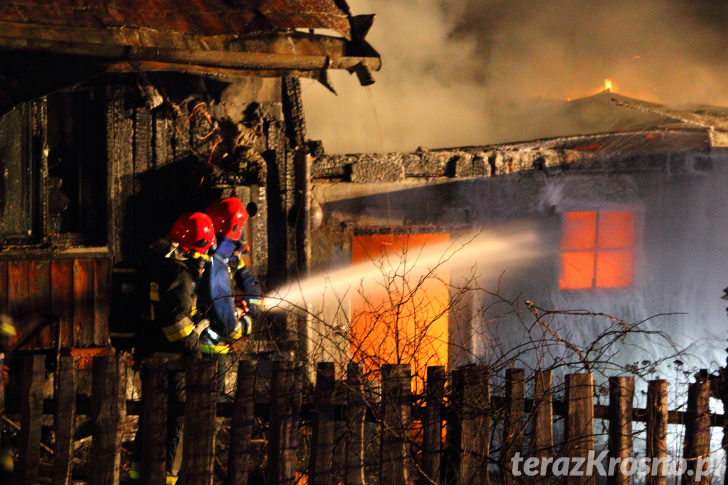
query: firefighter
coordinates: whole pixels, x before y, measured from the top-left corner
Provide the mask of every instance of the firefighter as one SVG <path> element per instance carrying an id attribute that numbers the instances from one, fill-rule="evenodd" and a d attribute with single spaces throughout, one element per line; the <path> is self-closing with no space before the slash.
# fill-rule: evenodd
<path id="1" fill-rule="evenodd" d="M 247 250 L 243 228 L 249 215 L 242 202 L 236 198 L 227 198 L 210 203 L 206 211 L 213 223 L 216 235 L 217 245 L 211 255 L 209 266 L 201 282 L 199 291 L 200 307 L 206 309 L 206 316 L 209 320 L 209 326 L 201 335 L 201 351 L 205 354 L 217 356 L 220 371 L 218 384 L 220 389 L 224 393 L 224 375 L 227 365 L 225 356 L 228 352 L 230 344 L 243 336 L 250 335 L 252 328 L 252 319 L 257 313 L 261 295 L 260 286 L 257 280 L 243 262 L 242 256 Z"/>
<path id="2" fill-rule="evenodd" d="M 177 219 L 167 237 L 159 240 L 152 246 L 149 261 L 145 268 L 144 289 L 147 301 L 143 319 L 144 323 L 138 332 L 135 353 L 137 361 L 150 356 L 165 357 L 169 360 L 168 390 L 168 409 L 172 412 L 174 402 L 184 402 L 184 360 L 201 358 L 200 347 L 200 331 L 206 324 L 197 317 L 196 302 L 196 287 L 209 259 L 208 252 L 215 244 L 214 228 L 208 215 L 200 212 L 184 214 Z M 167 427 L 166 448 L 167 484 L 176 484 L 181 457 L 181 438 L 183 419 L 169 414 Z M 134 454 L 130 478 L 139 479 L 139 460 L 141 452 L 143 423 L 140 424 L 134 443 Z"/>

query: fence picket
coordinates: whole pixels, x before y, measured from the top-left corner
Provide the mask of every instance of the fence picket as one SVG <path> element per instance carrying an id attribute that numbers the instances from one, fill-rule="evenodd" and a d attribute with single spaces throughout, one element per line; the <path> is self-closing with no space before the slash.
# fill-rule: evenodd
<path id="1" fill-rule="evenodd" d="M 40 460 L 41 421 L 43 397 L 42 392 L 45 367 L 45 357 L 41 355 L 28 355 L 24 360 L 21 405 L 21 427 L 19 447 L 19 468 L 18 473 L 21 483 L 35 483 L 38 475 Z"/>
<path id="2" fill-rule="evenodd" d="M 442 425 L 442 407 L 445 379 L 445 369 L 441 366 L 428 366 L 427 371 L 426 394 L 426 404 L 423 431 L 422 469 L 426 477 L 436 483 L 440 483 L 441 479 Z"/>
<path id="3" fill-rule="evenodd" d="M 58 368 L 56 372 L 54 390 L 55 399 L 54 422 L 55 445 L 54 450 L 54 462 L 52 474 L 52 480 L 55 485 L 65 485 L 70 484 L 73 447 L 73 435 L 76 406 L 76 359 L 72 356 L 63 356 L 59 359 Z"/>
<path id="4" fill-rule="evenodd" d="M 646 442 L 646 456 L 654 460 L 661 460 L 658 464 L 657 474 L 653 476 L 651 472 L 648 476 L 646 480 L 647 485 L 667 485 L 665 457 L 667 457 L 667 442 L 666 438 L 667 434 L 668 416 L 668 384 L 666 380 L 650 380 L 648 384 L 647 407 Z"/>
<path id="5" fill-rule="evenodd" d="M 634 389 L 634 377 L 610 377 L 609 382 L 609 457 L 622 461 L 632 457 L 632 420 Z M 614 473 L 608 477 L 610 485 L 629 485 L 630 481 L 629 475 L 621 473 L 621 468 L 617 467 Z"/>
<path id="6" fill-rule="evenodd" d="M 335 420 L 334 411 L 335 371 L 334 362 L 319 362 L 317 366 L 312 433 L 309 482 L 313 485 L 328 485 L 333 482 L 333 466 L 334 426 Z"/>
<path id="7" fill-rule="evenodd" d="M 577 457 L 587 458 L 589 451 L 594 449 L 594 435 L 593 431 L 594 409 L 594 392 L 593 375 L 589 372 L 579 374 L 567 374 L 566 379 L 566 402 L 567 408 L 566 423 L 566 439 L 564 456 L 572 458 Z M 566 482 L 568 484 L 594 484 L 594 475 L 588 476 L 569 476 Z M 586 468 L 583 463 L 581 469 Z"/>
<path id="8" fill-rule="evenodd" d="M 488 463 L 490 428 L 490 399 L 489 380 L 490 376 L 486 366 L 476 365 L 470 365 L 462 368 L 462 391 L 457 393 L 463 400 L 459 403 L 460 415 L 460 426 L 461 434 L 458 484 L 471 485 L 489 484 Z"/>
<path id="9" fill-rule="evenodd" d="M 345 485 L 364 485 L 365 481 L 364 468 L 364 429 L 366 413 L 366 405 L 364 399 L 364 393 L 361 364 L 356 363 L 349 363 L 347 367 L 347 405 L 346 412 L 347 430 L 345 446 Z"/>
<path id="10" fill-rule="evenodd" d="M 271 388 L 271 401 L 269 463 L 268 477 L 271 484 L 292 485 L 296 482 L 296 472 L 297 436 L 301 404 L 301 396 L 302 388 L 300 367 L 298 363 L 287 361 L 278 361 L 273 363 L 273 368 Z"/>
<path id="11" fill-rule="evenodd" d="M 390 485 L 404 485 L 414 482 L 411 473 L 410 455 L 407 444 L 411 416 L 410 403 L 411 396 L 410 385 L 410 364 L 403 365 L 387 364 L 382 366 L 381 433 L 381 444 L 380 483 Z"/>
<path id="12" fill-rule="evenodd" d="M 142 485 L 156 485 L 166 481 L 166 443 L 168 412 L 168 360 L 162 358 L 144 359 L 142 366 L 142 385 L 143 407 L 139 423 L 143 422 L 141 439 L 142 453 L 140 481 Z"/>
<path id="13" fill-rule="evenodd" d="M 188 360 L 185 364 L 185 383 L 186 397 L 184 412 L 186 417 L 194 417 L 194 422 L 185 420 L 183 436 L 182 478 L 184 485 L 211 485 L 213 481 L 213 470 L 215 451 L 216 417 L 217 383 L 217 360 L 213 359 Z"/>
<path id="14" fill-rule="evenodd" d="M 92 441 L 91 454 L 91 471 L 88 482 L 93 485 L 115 485 L 119 483 L 120 477 L 120 454 L 123 426 L 126 414 L 126 363 L 120 356 L 114 354 L 107 356 L 101 356 L 93 358 L 92 385 L 92 419 L 95 425 Z"/>
<path id="15" fill-rule="evenodd" d="M 543 370 L 535 372 L 534 395 L 533 425 L 534 427 L 533 435 L 530 444 L 530 455 L 542 459 L 547 459 L 553 456 L 553 414 L 552 391 L 552 372 L 548 370 Z M 549 483 L 548 478 L 541 477 L 533 481 L 536 483 Z M 548 467 L 543 470 L 548 471 Z"/>
<path id="16" fill-rule="evenodd" d="M 501 463 L 504 483 L 507 485 L 517 483 L 512 474 L 511 460 L 516 452 L 521 452 L 524 436 L 524 425 L 523 421 L 525 402 L 525 371 L 522 369 L 511 368 L 506 370 L 506 404 Z"/>
<path id="17" fill-rule="evenodd" d="M 249 445 L 252 436 L 255 417 L 254 400 L 257 363 L 252 361 L 241 361 L 238 365 L 238 370 L 235 401 L 233 411 L 231 426 L 231 438 L 228 463 L 228 473 L 226 483 L 230 485 L 246 485 L 253 465 Z"/>
<path id="18" fill-rule="evenodd" d="M 709 406 L 710 386 L 708 382 L 689 383 L 688 392 L 688 402 L 685 429 L 685 436 L 684 457 L 687 461 L 687 471 L 682 477 L 682 484 L 699 483 L 704 485 L 710 483 L 710 476 L 707 472 L 708 465 L 707 460 L 710 453 L 710 415 Z M 698 473 L 697 466 L 699 457 L 703 459 L 702 470 Z"/>

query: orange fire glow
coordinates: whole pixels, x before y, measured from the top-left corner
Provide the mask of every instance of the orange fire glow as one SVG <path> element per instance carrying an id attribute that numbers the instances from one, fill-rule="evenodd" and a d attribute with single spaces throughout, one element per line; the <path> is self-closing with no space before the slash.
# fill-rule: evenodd
<path id="1" fill-rule="evenodd" d="M 604 81 L 604 89 L 602 90 L 607 90 L 611 91 L 613 87 L 612 86 L 612 81 L 608 78 L 607 77 Z"/>
<path id="2" fill-rule="evenodd" d="M 432 273 L 422 265 L 415 264 L 419 252 L 429 245 L 448 243 L 449 234 L 430 234 L 400 235 L 386 234 L 382 235 L 358 235 L 352 239 L 352 264 L 369 262 L 382 268 L 382 277 L 370 282 L 353 292 L 351 300 L 351 333 L 352 349 L 355 359 L 362 363 L 366 372 L 374 376 L 382 363 L 411 363 L 413 375 L 423 375 L 427 366 L 446 365 L 448 350 L 448 290 L 449 270 L 441 265 Z M 413 379 L 415 389 L 421 388 L 422 382 Z"/>

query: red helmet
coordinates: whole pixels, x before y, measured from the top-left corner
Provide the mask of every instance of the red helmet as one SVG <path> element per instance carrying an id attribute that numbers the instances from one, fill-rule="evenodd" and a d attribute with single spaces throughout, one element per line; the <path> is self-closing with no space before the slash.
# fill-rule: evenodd
<path id="1" fill-rule="evenodd" d="M 211 219 L 215 228 L 216 235 L 220 238 L 227 238 L 235 240 L 239 240 L 243 231 L 243 226 L 249 216 L 243 203 L 240 199 L 232 197 L 213 202 L 207 207 L 206 212 Z"/>
<path id="2" fill-rule="evenodd" d="M 187 252 L 196 252 L 202 254 L 206 254 L 210 247 L 216 242 L 213 225 L 210 218 L 207 214 L 200 212 L 183 214 L 177 219 L 169 233 L 168 238 L 173 241 L 178 243 L 180 248 Z"/>

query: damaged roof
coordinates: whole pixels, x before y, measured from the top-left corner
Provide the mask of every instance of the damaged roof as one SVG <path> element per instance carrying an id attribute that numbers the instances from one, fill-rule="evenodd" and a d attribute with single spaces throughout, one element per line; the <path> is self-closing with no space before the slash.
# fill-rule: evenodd
<path id="1" fill-rule="evenodd" d="M 4 0 L 0 5 L 0 35 L 7 36 L 9 30 L 21 26 L 46 28 L 45 32 L 37 32 L 47 38 L 64 38 L 70 40 L 79 40 L 71 34 L 88 35 L 87 41 L 100 40 L 93 35 L 101 35 L 107 39 L 114 37 L 117 43 L 127 45 L 148 45 L 156 35 L 173 35 L 169 30 L 183 35 L 178 37 L 241 35 L 270 30 L 281 30 L 297 28 L 322 28 L 334 30 L 347 39 L 351 39 L 348 10 L 344 3 L 331 0 L 159 0 L 152 1 L 127 0 Z"/>
<path id="2" fill-rule="evenodd" d="M 5 0 L 0 3 L 0 113 L 21 102 L 56 89 L 72 85 L 104 72 L 137 72 L 168 71 L 188 73 L 227 79 L 243 76 L 302 76 L 315 78 L 331 88 L 326 73 L 328 69 L 346 69 L 357 75 L 362 85 L 373 83 L 371 72 L 381 67 L 379 54 L 366 42 L 365 37 L 373 21 L 373 15 L 352 15 L 344 0 Z M 328 36 L 313 29 L 326 29 Z"/>

